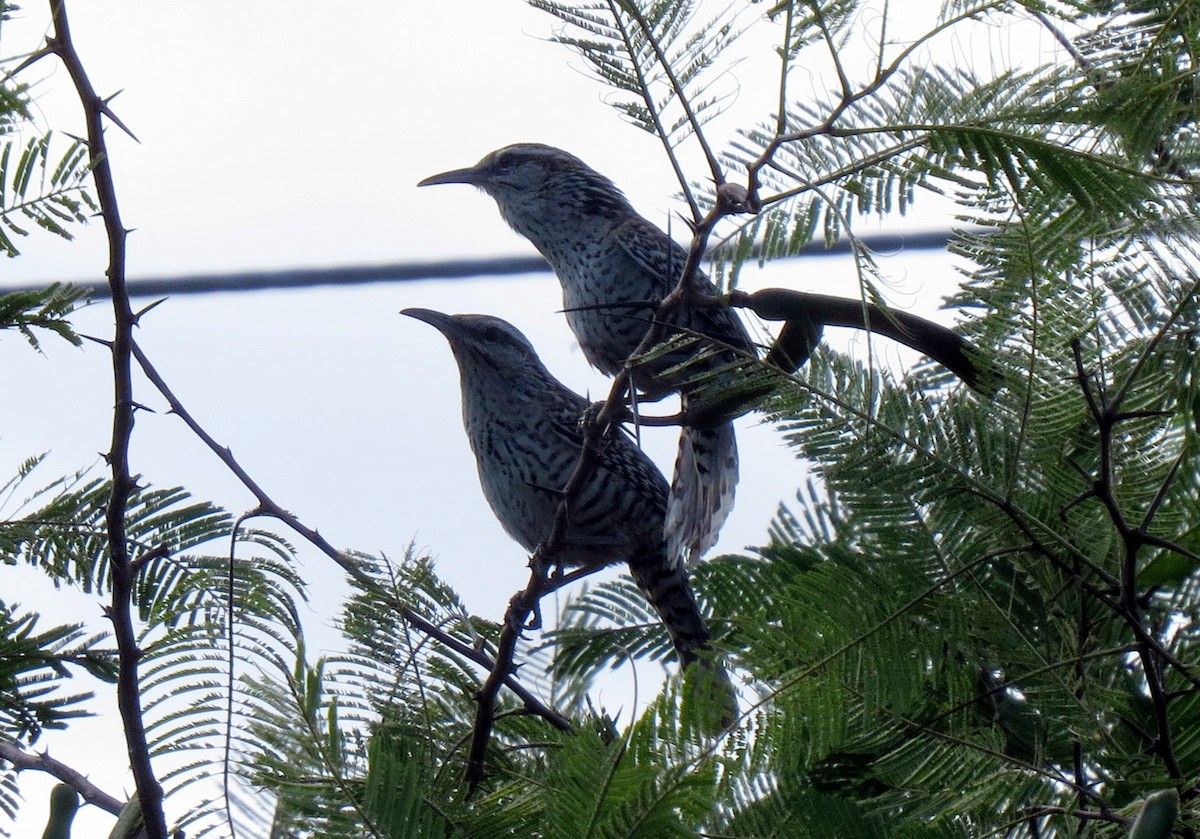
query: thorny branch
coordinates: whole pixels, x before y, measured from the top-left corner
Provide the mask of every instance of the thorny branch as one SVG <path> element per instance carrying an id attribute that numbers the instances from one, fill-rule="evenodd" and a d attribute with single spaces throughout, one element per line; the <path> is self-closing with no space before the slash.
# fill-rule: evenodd
<path id="1" fill-rule="evenodd" d="M 106 515 L 107 541 L 111 562 L 112 601 L 106 612 L 113 625 L 118 654 L 117 698 L 132 771 L 149 839 L 167 839 L 162 789 L 152 769 L 139 692 L 138 665 L 141 656 L 131 613 L 135 568 L 127 545 L 125 516 L 129 497 L 136 488 L 130 469 L 129 450 L 134 422 L 134 409 L 131 363 L 132 329 L 136 323 L 125 285 L 125 248 L 127 231 L 122 224 L 104 131 L 106 117 L 119 125 L 105 101 L 96 93 L 72 41 L 64 0 L 50 0 L 53 29 L 44 49 L 60 58 L 72 81 L 84 111 L 90 161 L 108 241 L 108 278 L 115 319 L 114 337 L 111 346 L 115 395 L 111 446 L 107 456 L 112 475 L 112 487 Z"/>
<path id="2" fill-rule="evenodd" d="M 1071 343 L 1076 367 L 1076 378 L 1098 432 L 1099 462 L 1088 495 L 1101 504 L 1121 539 L 1121 569 L 1118 602 L 1122 608 L 1116 613 L 1138 634 L 1137 652 L 1154 711 L 1156 734 L 1150 746 L 1173 778 L 1181 780 L 1186 776 L 1176 758 L 1168 713 L 1169 698 L 1164 678 L 1165 669 L 1170 663 L 1161 653 L 1161 644 L 1151 643 L 1152 633 L 1146 628 L 1137 586 L 1137 562 L 1140 551 L 1150 543 L 1146 532 L 1149 516 L 1136 526 L 1129 523 L 1116 496 L 1116 464 L 1113 451 L 1113 434 L 1118 424 L 1142 415 L 1122 412 L 1118 402 L 1108 400 L 1084 365 L 1080 343 L 1078 339 Z"/>
<path id="3" fill-rule="evenodd" d="M 46 753 L 32 753 L 24 750 L 15 744 L 0 740 L 0 759 L 12 765 L 15 770 L 20 771 L 28 770 L 45 772 L 73 788 L 87 803 L 98 807 L 113 815 L 119 815 L 124 805 L 122 801 L 102 790 L 81 773 Z"/>

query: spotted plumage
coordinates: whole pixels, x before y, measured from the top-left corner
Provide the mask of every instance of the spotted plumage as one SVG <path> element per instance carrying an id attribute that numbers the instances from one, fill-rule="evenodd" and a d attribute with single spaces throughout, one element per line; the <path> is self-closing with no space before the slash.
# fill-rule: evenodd
<path id="1" fill-rule="evenodd" d="M 494 151 L 474 166 L 426 178 L 421 184 L 468 183 L 480 187 L 495 199 L 504 219 L 543 254 L 559 278 L 568 321 L 589 363 L 610 376 L 622 369 L 647 332 L 654 309 L 675 286 L 687 253 L 667 235 L 637 213 L 614 183 L 565 151 L 539 144 L 517 144 Z M 701 427 L 689 426 L 683 431 L 664 525 L 671 557 L 690 564 L 713 545 L 732 507 L 738 467 L 736 444 L 732 423 L 720 418 Z M 697 332 L 741 352 L 753 353 L 754 347 L 739 318 L 728 308 L 683 309 L 671 323 L 689 332 Z M 665 354 L 632 369 L 632 381 L 646 398 L 657 398 L 671 391 L 681 391 L 685 412 L 689 406 L 688 379 L 699 371 L 670 375 L 665 372 L 694 355 L 695 350 Z M 724 365 L 733 360 L 733 353 L 717 353 L 707 365 Z M 704 289 L 714 293 L 716 288 L 704 279 Z"/>
<path id="2" fill-rule="evenodd" d="M 448 315 L 424 309 L 407 309 L 403 313 L 434 326 L 447 338 L 460 371 L 464 427 L 476 458 L 483 493 L 505 531 L 530 552 L 551 533 L 566 484 L 577 465 L 583 442 L 577 426 L 589 402 L 562 384 L 546 369 L 525 337 L 508 322 L 486 315 Z M 707 644 L 709 634 L 684 570 L 668 559 L 663 529 L 669 486 L 651 460 L 624 435 L 617 434 L 600 449 L 593 472 L 570 508 L 564 544 L 553 559 L 566 565 L 597 566 L 624 562 L 667 628 L 682 664 L 691 664 Z"/>

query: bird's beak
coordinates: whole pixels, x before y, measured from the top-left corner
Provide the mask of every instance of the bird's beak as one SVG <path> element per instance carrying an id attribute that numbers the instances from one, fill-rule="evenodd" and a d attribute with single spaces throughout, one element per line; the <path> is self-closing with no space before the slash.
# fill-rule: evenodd
<path id="1" fill-rule="evenodd" d="M 454 328 L 454 321 L 452 316 L 432 310 L 420 308 L 406 308 L 399 313 L 426 322 L 448 336 Z"/>
<path id="2" fill-rule="evenodd" d="M 485 180 L 485 175 L 477 166 L 448 171 L 428 177 L 420 181 L 417 185 L 419 187 L 443 184 L 460 183 L 481 186 Z"/>

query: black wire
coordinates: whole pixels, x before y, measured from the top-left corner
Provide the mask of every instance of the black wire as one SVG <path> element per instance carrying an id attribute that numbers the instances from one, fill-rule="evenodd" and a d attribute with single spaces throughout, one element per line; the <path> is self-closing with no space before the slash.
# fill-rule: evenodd
<path id="1" fill-rule="evenodd" d="M 127 279 L 126 283 L 130 297 L 138 297 L 352 285 L 517 275 L 550 272 L 549 265 L 539 256 L 521 256 L 335 267 L 204 274 Z M 860 241 L 875 252 L 943 250 L 951 238 L 948 232 L 916 232 L 860 237 Z M 807 257 L 843 255 L 850 252 L 850 242 L 843 240 L 829 247 L 815 241 L 801 249 L 797 256 Z M 88 289 L 94 299 L 105 299 L 110 294 L 107 283 L 101 281 L 72 283 L 75 287 Z M 47 282 L 5 288 L 0 286 L 0 293 L 36 291 L 47 286 Z"/>

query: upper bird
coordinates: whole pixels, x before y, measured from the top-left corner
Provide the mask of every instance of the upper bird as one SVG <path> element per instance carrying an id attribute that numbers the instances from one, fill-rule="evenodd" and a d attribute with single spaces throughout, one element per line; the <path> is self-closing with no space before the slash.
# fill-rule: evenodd
<path id="1" fill-rule="evenodd" d="M 436 327 L 448 341 L 460 370 L 463 418 L 485 496 L 504 529 L 531 553 L 550 535 L 563 497 L 561 492 L 575 468 L 583 442 L 578 422 L 589 402 L 562 384 L 546 369 L 525 337 L 508 322 L 486 315 L 449 315 L 425 309 L 405 309 L 403 313 Z M 595 469 L 571 504 L 563 544 L 551 559 L 564 565 L 597 566 L 626 562 L 636 583 L 662 619 L 683 665 L 697 661 L 708 647 L 709 634 L 684 570 L 667 558 L 663 528 L 668 492 L 666 481 L 650 459 L 626 436 L 618 433 L 598 451 Z M 730 697 L 726 704 L 732 707 L 732 689 L 723 668 L 714 661 L 710 667 Z"/>
<path id="2" fill-rule="evenodd" d="M 522 143 L 495 150 L 472 167 L 445 172 L 422 180 L 418 186 L 457 183 L 476 185 L 494 198 L 504 219 L 544 255 L 560 281 L 567 318 L 588 362 L 606 374 L 615 375 L 623 368 L 649 330 L 656 308 L 676 285 L 687 256 L 686 251 L 652 223 L 639 215 L 614 183 L 569 153 L 547 145 Z M 691 564 L 713 545 L 732 506 L 738 471 L 735 433 L 729 417 L 718 414 L 715 420 L 683 428 L 665 527 L 671 557 Z M 709 370 L 735 362 L 739 354 L 754 354 L 754 346 L 738 316 L 729 308 L 683 307 L 669 322 L 681 331 L 710 337 L 722 348 L 704 360 L 702 369 Z M 673 371 L 688 357 L 674 351 L 633 367 L 630 381 L 644 397 L 654 399 L 672 391 L 680 391 L 685 415 L 695 391 L 687 383 L 699 370 Z M 715 294 L 717 288 L 702 277 L 702 287 Z M 694 344 L 687 355 L 699 352 Z"/>

